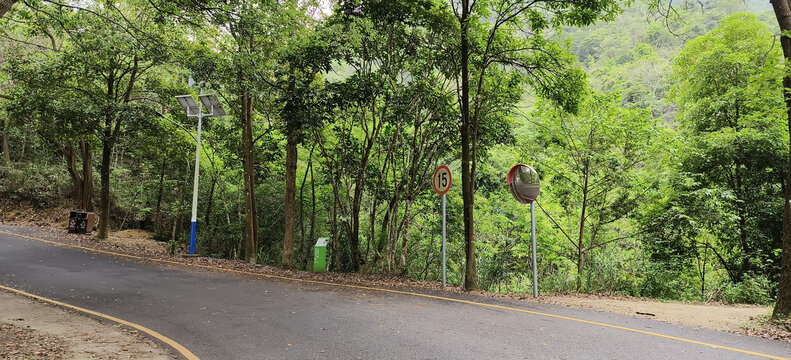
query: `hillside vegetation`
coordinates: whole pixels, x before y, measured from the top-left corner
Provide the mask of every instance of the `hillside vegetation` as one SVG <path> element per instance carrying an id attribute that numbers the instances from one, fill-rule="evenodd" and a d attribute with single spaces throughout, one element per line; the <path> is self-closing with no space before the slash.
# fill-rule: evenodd
<path id="1" fill-rule="evenodd" d="M 330 271 L 390 274 L 425 280 L 441 280 L 441 198 L 432 191 L 431 176 L 437 165 L 448 165 L 455 178 L 447 196 L 448 282 L 465 285 L 472 263 L 479 288 L 503 292 L 527 292 L 531 290 L 530 208 L 514 201 L 505 182 L 507 171 L 518 162 L 534 166 L 543 182 L 537 205 L 538 273 L 540 292 L 607 292 L 664 299 L 769 304 L 776 299 L 781 269 L 783 202 L 789 147 L 782 87 L 783 57 L 771 8 L 765 2 L 725 0 L 679 9 L 679 17 L 663 18 L 639 1 L 624 9 L 604 0 L 586 12 L 570 7 L 557 10 L 559 15 L 520 14 L 517 25 L 503 27 L 484 52 L 496 12 L 476 16 L 470 31 L 472 172 L 474 189 L 474 263 L 465 234 L 463 183 L 463 125 L 456 17 L 445 1 L 342 1 L 335 6 L 262 1 L 260 6 L 204 8 L 178 2 L 129 1 L 77 10 L 44 1 L 14 7 L 1 21 L 0 100 L 4 147 L 0 176 L 0 198 L 45 208 L 67 205 L 104 214 L 97 237 L 106 238 L 107 231 L 142 227 L 173 248 L 184 248 L 189 240 L 197 120 L 186 117 L 173 96 L 200 92 L 188 84 L 188 77 L 207 83 L 204 92 L 218 94 L 229 116 L 203 118 L 197 217 L 198 254 L 311 270 L 315 239 L 329 237 L 328 260 Z"/>

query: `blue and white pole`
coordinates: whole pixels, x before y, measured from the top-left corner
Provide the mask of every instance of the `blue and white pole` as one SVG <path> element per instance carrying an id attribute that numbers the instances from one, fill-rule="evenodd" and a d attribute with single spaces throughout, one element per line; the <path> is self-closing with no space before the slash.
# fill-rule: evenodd
<path id="1" fill-rule="evenodd" d="M 199 111 L 197 116 L 198 122 L 197 128 L 196 149 L 193 195 L 192 203 L 191 226 L 189 249 L 189 254 L 194 256 L 196 247 L 197 217 L 198 186 L 199 180 L 200 155 L 201 145 L 201 140 L 202 110 L 202 106 L 198 106 Z M 203 86 L 200 89 L 200 95 L 203 95 Z"/>

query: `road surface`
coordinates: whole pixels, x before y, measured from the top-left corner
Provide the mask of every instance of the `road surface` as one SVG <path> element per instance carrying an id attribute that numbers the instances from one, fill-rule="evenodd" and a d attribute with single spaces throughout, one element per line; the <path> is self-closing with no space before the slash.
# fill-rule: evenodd
<path id="1" fill-rule="evenodd" d="M 410 295 L 238 275 L 150 263 L 143 263 L 77 249 L 65 248 L 33 240 L 0 234 L 0 284 L 127 320 L 155 330 L 185 346 L 202 359 L 717 359 L 742 359 L 791 358 L 791 344 L 721 332 L 669 324 L 653 320 L 521 301 L 510 301 L 470 296 L 453 298 L 502 306 L 497 308 Z M 732 349 L 714 348 L 700 343 L 712 344 Z M 520 312 L 513 309 L 547 314 L 551 316 Z M 0 226 L 2 231 L 14 231 L 13 227 Z"/>

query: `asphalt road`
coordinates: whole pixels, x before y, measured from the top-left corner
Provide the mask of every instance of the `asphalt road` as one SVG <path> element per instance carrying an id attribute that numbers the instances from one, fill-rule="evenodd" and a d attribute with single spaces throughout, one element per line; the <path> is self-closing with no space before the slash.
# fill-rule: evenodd
<path id="1" fill-rule="evenodd" d="M 407 295 L 269 279 L 132 261 L 0 234 L 0 284 L 121 318 L 153 329 L 185 346 L 202 359 L 717 359 L 758 359 L 767 358 L 657 336 L 571 320 Z M 527 302 L 495 300 L 470 296 L 463 299 L 614 325 L 779 357 L 791 358 L 791 344 L 714 331 L 668 324 L 654 320 Z M 2 226 L 0 230 L 10 231 L 14 228 Z"/>

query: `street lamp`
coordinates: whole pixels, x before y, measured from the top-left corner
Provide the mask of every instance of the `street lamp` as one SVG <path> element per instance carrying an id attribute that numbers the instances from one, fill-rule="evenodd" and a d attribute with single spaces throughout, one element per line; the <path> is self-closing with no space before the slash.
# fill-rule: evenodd
<path id="1" fill-rule="evenodd" d="M 199 166 L 201 143 L 201 126 L 203 117 L 214 117 L 225 116 L 226 114 L 216 95 L 212 94 L 204 95 L 203 90 L 205 83 L 199 83 L 200 89 L 199 99 L 201 106 L 197 103 L 192 95 L 184 95 L 176 96 L 176 98 L 188 117 L 197 117 L 198 121 L 196 143 L 196 151 L 193 194 L 192 204 L 191 227 L 189 250 L 189 255 L 194 255 L 196 246 L 197 216 L 198 185 L 199 179 Z M 209 112 L 203 114 L 203 107 Z"/>

